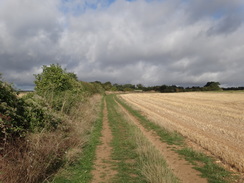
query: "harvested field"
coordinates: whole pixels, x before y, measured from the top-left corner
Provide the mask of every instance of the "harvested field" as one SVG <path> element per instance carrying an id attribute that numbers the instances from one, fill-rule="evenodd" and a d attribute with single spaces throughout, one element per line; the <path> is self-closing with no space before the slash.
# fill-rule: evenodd
<path id="1" fill-rule="evenodd" d="M 170 130 L 176 130 L 193 142 L 205 149 L 225 163 L 233 167 L 241 172 L 244 172 L 244 114 L 243 110 L 244 106 L 244 93 L 181 93 L 163 94 L 155 93 L 153 94 L 131 94 L 121 95 L 127 102 L 141 111 L 151 120 L 160 125 Z"/>

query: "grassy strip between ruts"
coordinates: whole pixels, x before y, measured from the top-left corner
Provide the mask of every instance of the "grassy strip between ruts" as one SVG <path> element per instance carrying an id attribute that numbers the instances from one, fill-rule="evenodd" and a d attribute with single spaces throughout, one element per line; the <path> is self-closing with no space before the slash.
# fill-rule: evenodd
<path id="1" fill-rule="evenodd" d="M 101 135 L 103 115 L 104 103 L 104 101 L 102 101 L 100 112 L 99 116 L 95 123 L 92 131 L 91 132 L 89 140 L 85 146 L 83 147 L 83 151 L 79 160 L 74 163 L 70 165 L 63 171 L 54 178 L 53 183 L 86 183 L 91 181 L 92 177 L 91 173 L 95 156 L 96 148 L 99 143 L 100 143 L 99 139 Z"/>
<path id="2" fill-rule="evenodd" d="M 145 128 L 155 131 L 162 141 L 167 143 L 170 145 L 177 145 L 181 148 L 180 149 L 175 151 L 177 152 L 181 155 L 188 161 L 193 164 L 195 169 L 201 172 L 201 176 L 207 178 L 208 182 L 211 183 L 224 183 L 233 182 L 236 177 L 232 175 L 232 173 L 226 170 L 215 163 L 213 158 L 207 156 L 202 153 L 195 152 L 195 151 L 185 145 L 184 141 L 184 137 L 179 134 L 180 133 L 174 132 L 170 132 L 156 124 L 150 121 L 145 117 L 138 111 L 134 109 L 127 104 L 121 99 L 117 97 L 116 96 L 116 100 L 126 109 L 134 116 L 136 117 Z"/>
<path id="3" fill-rule="evenodd" d="M 148 129 L 151 130 L 155 131 L 161 139 L 161 141 L 165 142 L 171 145 L 179 145 L 183 146 L 184 144 L 184 137 L 178 133 L 176 132 L 170 132 L 154 123 L 151 122 L 147 119 L 138 111 L 133 109 L 123 101 L 117 97 L 116 96 L 116 100 L 127 110 L 134 116 L 138 119 L 143 126 Z"/>
<path id="4" fill-rule="evenodd" d="M 113 138 L 111 145 L 113 149 L 112 152 L 112 159 L 115 160 L 117 173 L 113 179 L 112 182 L 136 182 L 141 183 L 146 182 L 145 177 L 140 173 L 139 168 L 139 157 L 137 153 L 136 152 L 136 144 L 131 137 L 131 132 L 129 124 L 126 121 L 121 113 L 119 113 L 117 109 L 118 107 L 116 103 L 113 98 L 113 95 L 108 95 L 107 97 L 106 95 L 106 99 L 108 110 L 108 118 L 110 127 L 112 132 Z"/>
<path id="5" fill-rule="evenodd" d="M 117 169 L 118 173 L 114 178 L 113 182 L 148 182 L 161 183 L 166 182 L 177 183 L 178 179 L 174 176 L 172 172 L 168 167 L 165 161 L 160 153 L 155 148 L 146 138 L 138 128 L 126 116 L 118 106 L 114 99 L 114 95 L 107 96 L 108 112 L 109 119 L 112 131 L 114 138 L 112 144 L 114 150 L 112 155 L 114 160 L 116 160 L 117 164 Z"/>

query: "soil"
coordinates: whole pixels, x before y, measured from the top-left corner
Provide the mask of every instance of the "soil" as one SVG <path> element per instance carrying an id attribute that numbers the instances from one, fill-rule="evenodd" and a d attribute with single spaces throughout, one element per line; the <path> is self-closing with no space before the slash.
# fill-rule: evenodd
<path id="1" fill-rule="evenodd" d="M 177 177 L 183 182 L 186 183 L 198 182 L 199 183 L 207 183 L 207 180 L 201 177 L 200 178 L 199 172 L 194 169 L 193 168 L 188 162 L 180 157 L 177 153 L 172 150 L 175 147 L 172 145 L 168 145 L 168 144 L 161 141 L 159 136 L 154 133 L 156 132 L 150 131 L 149 131 L 143 127 L 137 119 L 132 115 L 123 107 L 119 104 L 119 105 L 127 116 L 128 116 L 141 131 L 145 136 L 155 147 L 155 148 L 159 150 L 169 166 Z"/>
<path id="2" fill-rule="evenodd" d="M 111 180 L 117 172 L 114 169 L 115 163 L 111 158 L 112 147 L 110 145 L 111 142 L 113 137 L 112 138 L 112 133 L 110 128 L 109 126 L 108 119 L 107 115 L 108 115 L 106 103 L 105 101 L 105 105 L 103 113 L 103 124 L 102 135 L 100 139 L 101 143 L 97 148 L 96 151 L 96 159 L 94 163 L 94 169 L 92 172 L 93 178 L 92 183 L 98 183 L 105 182 L 107 183 L 112 182 Z"/>

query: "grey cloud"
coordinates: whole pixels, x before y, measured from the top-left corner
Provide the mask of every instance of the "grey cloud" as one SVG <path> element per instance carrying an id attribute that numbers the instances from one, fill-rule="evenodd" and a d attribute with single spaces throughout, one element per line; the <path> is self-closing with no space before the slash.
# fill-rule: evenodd
<path id="1" fill-rule="evenodd" d="M 210 28 L 208 32 L 209 35 L 224 34 L 228 34 L 234 32 L 240 27 L 243 22 L 243 19 L 240 17 L 232 15 L 231 15 L 229 16 L 228 16 L 222 19 L 221 21 L 217 22 L 217 24 Z"/>
<path id="2" fill-rule="evenodd" d="M 188 15 L 189 20 L 193 21 L 197 21 L 203 18 L 209 18 L 207 17 L 219 19 L 218 18 L 226 15 L 235 14 L 241 17 L 243 14 L 242 8 L 239 8 L 244 5 L 242 4 L 244 3 L 239 0 L 231 0 L 233 1 L 225 0 L 196 0 L 198 1 L 192 0 L 187 0 L 186 2 L 187 6 L 185 8 Z"/>
<path id="3" fill-rule="evenodd" d="M 244 25 L 241 11 L 234 11 L 244 5 L 238 0 L 231 1 L 223 0 L 206 1 L 202 0 L 196 1 L 189 0 L 185 1 L 177 0 L 155 1 L 147 2 L 143 0 L 130 1 L 118 0 L 109 6 L 105 6 L 107 2 L 95 0 L 91 2 L 98 5 L 96 9 L 81 7 L 81 12 L 75 14 L 74 10 L 77 5 L 84 6 L 86 1 L 80 0 L 71 1 L 61 6 L 68 8 L 67 12 L 60 12 L 60 0 L 41 2 L 37 0 L 25 0 L 26 3 L 21 3 L 14 0 L 5 0 L 5 5 L 1 4 L 0 10 L 0 72 L 4 72 L 4 76 L 11 81 L 23 86 L 28 85 L 34 79 L 32 75 L 41 71 L 41 66 L 53 63 L 59 63 L 70 71 L 75 72 L 81 80 L 90 81 L 99 80 L 120 83 L 142 83 L 148 85 L 164 84 L 191 85 L 203 84 L 212 79 L 228 85 L 244 85 L 242 80 L 244 65 L 243 61 Z M 215 15 L 222 12 L 220 18 Z M 33 9 L 28 11 L 30 5 Z"/>
<path id="4" fill-rule="evenodd" d="M 25 85 L 29 84 L 32 85 L 33 77 L 33 68 L 40 67 L 44 64 L 49 64 L 55 61 L 56 56 L 60 50 L 57 45 L 58 42 L 62 33 L 62 29 L 59 23 L 59 18 L 60 14 L 56 7 L 58 2 L 56 1 L 44 1 L 46 2 L 27 0 L 23 1 L 3 0 L 0 9 L 0 70 L 4 75 L 4 77 L 8 78 L 10 82 L 14 82 L 18 85 Z"/>

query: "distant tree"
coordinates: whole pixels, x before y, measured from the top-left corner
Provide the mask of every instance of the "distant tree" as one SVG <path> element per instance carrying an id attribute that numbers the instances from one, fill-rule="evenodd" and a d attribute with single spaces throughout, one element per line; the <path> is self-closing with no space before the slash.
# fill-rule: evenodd
<path id="1" fill-rule="evenodd" d="M 117 89 L 117 91 L 123 91 L 123 86 L 116 83 L 112 85 L 114 86 L 112 87 L 116 87 Z"/>
<path id="2" fill-rule="evenodd" d="M 223 90 L 219 87 L 220 83 L 218 82 L 210 81 L 212 82 L 207 82 L 207 83 L 204 87 L 205 90 L 210 91 L 214 91 Z"/>
<path id="3" fill-rule="evenodd" d="M 103 86 L 106 91 L 109 91 L 112 87 L 112 86 L 111 82 L 108 81 L 104 83 Z"/>
<path id="4" fill-rule="evenodd" d="M 118 91 L 117 87 L 115 86 L 113 86 L 109 89 L 112 91 Z"/>
<path id="5" fill-rule="evenodd" d="M 126 87 L 128 89 L 129 87 L 132 91 L 133 90 L 136 88 L 135 85 L 129 84 L 124 84 L 123 86 L 124 90 Z"/>
<path id="6" fill-rule="evenodd" d="M 142 90 L 145 88 L 142 84 L 137 84 L 136 87 L 137 89 Z"/>
<path id="7" fill-rule="evenodd" d="M 133 91 L 133 89 L 131 88 L 126 87 L 128 88 L 124 88 L 124 91 Z"/>
<path id="8" fill-rule="evenodd" d="M 163 85 L 159 87 L 159 91 L 162 92 L 168 92 L 166 91 L 168 87 L 167 85 Z"/>

